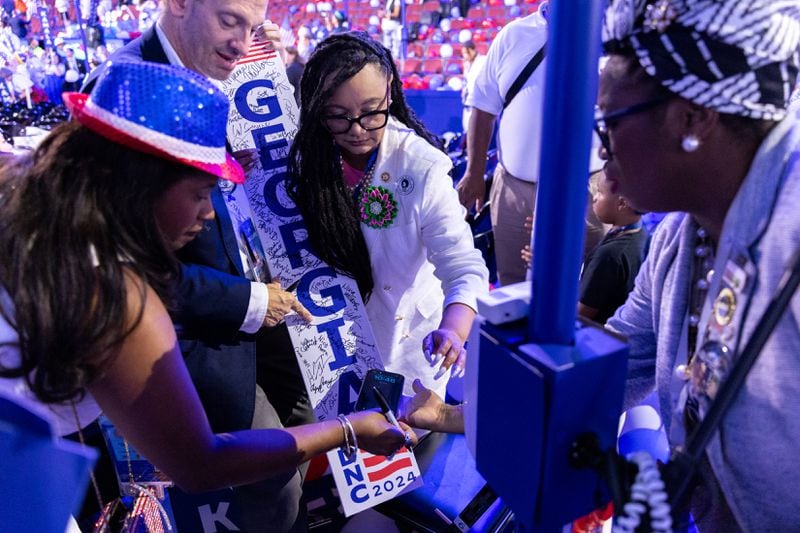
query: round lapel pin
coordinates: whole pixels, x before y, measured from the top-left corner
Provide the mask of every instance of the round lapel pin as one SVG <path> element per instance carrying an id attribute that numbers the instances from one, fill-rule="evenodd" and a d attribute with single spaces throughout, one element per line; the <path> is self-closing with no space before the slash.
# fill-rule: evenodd
<path id="1" fill-rule="evenodd" d="M 407 175 L 403 175 L 399 180 L 398 185 L 398 189 L 399 193 L 403 195 L 407 195 L 413 192 L 415 184 L 413 178 Z"/>

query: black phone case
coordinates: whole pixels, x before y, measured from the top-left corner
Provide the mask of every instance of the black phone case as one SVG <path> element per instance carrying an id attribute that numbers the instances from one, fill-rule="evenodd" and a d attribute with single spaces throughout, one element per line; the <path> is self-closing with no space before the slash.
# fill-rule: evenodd
<path id="1" fill-rule="evenodd" d="M 373 392 L 373 387 L 376 387 L 386 399 L 393 412 L 397 412 L 404 385 L 404 376 L 400 374 L 375 369 L 371 369 L 367 373 L 362 384 L 356 404 L 355 411 L 361 411 L 380 407 Z"/>

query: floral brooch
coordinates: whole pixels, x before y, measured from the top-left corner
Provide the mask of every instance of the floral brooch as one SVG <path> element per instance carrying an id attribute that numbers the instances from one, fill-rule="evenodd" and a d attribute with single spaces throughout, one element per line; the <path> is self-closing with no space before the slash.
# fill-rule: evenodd
<path id="1" fill-rule="evenodd" d="M 365 186 L 362 192 L 358 204 L 358 209 L 361 221 L 370 228 L 381 229 L 389 227 L 397 216 L 398 206 L 390 191 L 381 186 Z"/>

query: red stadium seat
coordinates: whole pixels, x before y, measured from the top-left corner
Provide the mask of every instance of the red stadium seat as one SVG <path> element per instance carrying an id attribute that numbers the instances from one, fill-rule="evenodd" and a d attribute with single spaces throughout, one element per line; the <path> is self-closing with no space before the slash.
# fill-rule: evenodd
<path id="1" fill-rule="evenodd" d="M 437 58 L 430 58 L 423 61 L 422 67 L 422 71 L 426 73 L 441 73 L 443 67 L 441 59 Z"/>
<path id="2" fill-rule="evenodd" d="M 472 29 L 475 25 L 474 20 L 461 18 L 457 18 L 455 19 L 451 19 L 451 30 Z"/>
<path id="3" fill-rule="evenodd" d="M 435 43 L 429 43 L 425 51 L 425 55 L 429 57 L 433 57 L 437 58 L 441 56 L 440 55 L 441 44 Z"/>
<path id="4" fill-rule="evenodd" d="M 472 40 L 477 43 L 482 42 L 487 42 L 488 40 L 487 35 L 487 31 L 485 30 L 476 30 L 472 32 Z"/>
<path id="5" fill-rule="evenodd" d="M 406 16 L 408 17 L 412 15 L 416 15 L 418 16 L 422 13 L 423 9 L 423 8 L 422 4 L 410 4 L 412 5 L 407 5 L 406 10 Z"/>
<path id="6" fill-rule="evenodd" d="M 398 62 L 399 66 L 400 73 L 403 75 L 409 75 L 419 71 L 421 63 L 421 60 L 414 58 L 408 58 L 403 62 L 402 60 Z"/>
<path id="7" fill-rule="evenodd" d="M 413 74 L 403 80 L 403 89 L 409 89 L 413 90 L 428 89 L 428 81 L 423 79 L 417 74 Z"/>
<path id="8" fill-rule="evenodd" d="M 473 20 L 481 20 L 484 16 L 484 11 L 483 6 L 479 5 L 469 7 L 467 18 Z"/>
<path id="9" fill-rule="evenodd" d="M 417 35 L 417 40 L 421 42 L 427 41 L 432 34 L 432 28 L 422 25 L 419 30 L 419 32 Z"/>
<path id="10" fill-rule="evenodd" d="M 440 0 L 429 0 L 425 2 L 424 2 L 422 6 L 423 10 L 426 11 L 440 11 L 441 9 L 441 5 L 439 1 Z"/>
<path id="11" fill-rule="evenodd" d="M 358 15 L 350 18 L 351 27 L 355 28 L 356 26 L 360 28 L 364 28 L 369 25 L 369 17 L 364 15 Z"/>
<path id="12" fill-rule="evenodd" d="M 413 42 L 408 44 L 407 51 L 408 57 L 414 57 L 419 58 L 425 56 L 425 49 L 423 44 L 419 42 Z"/>
<path id="13" fill-rule="evenodd" d="M 495 19 L 504 18 L 505 16 L 505 6 L 501 5 L 494 5 L 488 7 L 486 14 L 487 17 Z"/>

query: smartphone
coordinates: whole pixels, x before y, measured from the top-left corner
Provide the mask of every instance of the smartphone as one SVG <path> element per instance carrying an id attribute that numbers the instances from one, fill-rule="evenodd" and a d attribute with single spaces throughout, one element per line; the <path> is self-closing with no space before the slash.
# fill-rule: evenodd
<path id="1" fill-rule="evenodd" d="M 376 369 L 370 369 L 367 373 L 363 381 L 355 407 L 356 412 L 380 407 L 373 391 L 373 387 L 377 388 L 386 399 L 392 411 L 396 413 L 398 408 L 404 385 L 404 376 L 400 374 L 390 372 Z"/>

